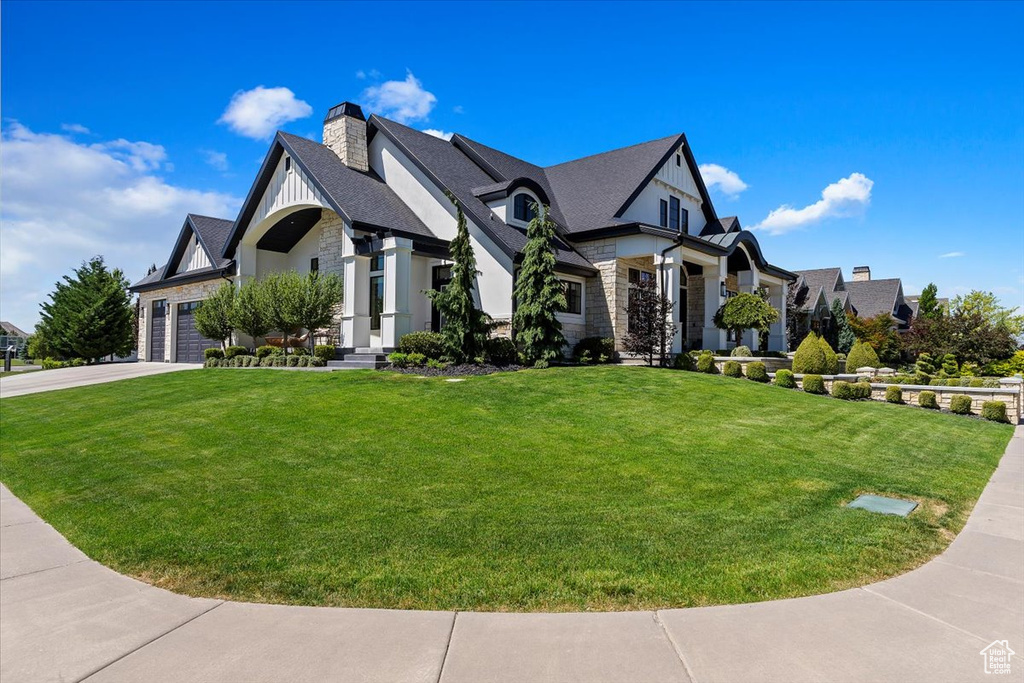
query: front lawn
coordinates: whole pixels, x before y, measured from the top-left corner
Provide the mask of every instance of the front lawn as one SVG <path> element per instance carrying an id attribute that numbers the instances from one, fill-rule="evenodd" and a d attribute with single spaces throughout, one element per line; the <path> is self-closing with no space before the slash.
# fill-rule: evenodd
<path id="1" fill-rule="evenodd" d="M 526 371 L 450 381 L 368 371 L 330 373 L 218 370 L 173 373 L 71 390 L 6 399 L 0 405 L 0 480 L 90 556 L 122 572 L 191 595 L 301 604 L 475 610 L 564 610 L 649 608 L 743 602 L 827 592 L 870 582 L 911 569 L 941 551 L 959 530 L 1008 443 L 1012 427 L 875 402 L 850 403 L 735 379 L 663 370 L 607 366 Z M 841 507 L 860 492 L 904 495 L 924 502 L 907 520 Z"/>

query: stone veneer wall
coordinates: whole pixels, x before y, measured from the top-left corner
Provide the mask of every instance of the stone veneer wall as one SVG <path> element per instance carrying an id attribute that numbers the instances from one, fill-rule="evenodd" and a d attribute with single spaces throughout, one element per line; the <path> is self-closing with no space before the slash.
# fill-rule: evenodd
<path id="1" fill-rule="evenodd" d="M 615 337 L 614 321 L 609 313 L 615 309 L 616 283 L 616 240 L 596 240 L 576 245 L 577 251 L 598 269 L 600 275 L 587 279 L 585 287 L 586 321 L 584 336 Z"/>
<path id="2" fill-rule="evenodd" d="M 614 322 L 616 350 L 623 351 L 622 341 L 627 332 L 628 326 L 628 298 L 629 290 L 628 269 L 633 268 L 655 274 L 653 256 L 647 257 L 625 258 L 616 260 L 615 293 Z"/>
<path id="3" fill-rule="evenodd" d="M 165 324 L 165 337 L 164 341 L 165 359 L 170 360 L 175 337 L 174 325 L 172 321 L 172 310 L 178 303 L 182 303 L 206 299 L 226 281 L 222 277 L 209 280 L 179 285 L 140 293 L 140 309 L 138 351 L 138 357 L 140 361 L 148 360 L 148 320 L 151 313 L 151 303 L 156 300 L 166 299 L 167 305 Z"/>
<path id="4" fill-rule="evenodd" d="M 340 278 L 343 274 L 343 242 L 345 238 L 343 221 L 340 216 L 328 209 L 323 209 L 321 221 L 312 229 L 320 230 L 319 241 L 319 268 L 321 272 L 337 274 Z"/>

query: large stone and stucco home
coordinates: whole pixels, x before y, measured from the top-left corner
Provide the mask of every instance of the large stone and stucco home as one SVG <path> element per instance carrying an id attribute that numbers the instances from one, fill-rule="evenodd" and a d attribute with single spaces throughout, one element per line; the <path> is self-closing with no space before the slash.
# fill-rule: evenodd
<path id="1" fill-rule="evenodd" d="M 558 227 L 557 268 L 565 283 L 569 309 L 560 317 L 570 345 L 586 336 L 614 337 L 620 346 L 629 325 L 627 306 L 630 283 L 653 277 L 673 301 L 673 319 L 679 324 L 671 349 L 730 347 L 726 332 L 713 326 L 713 315 L 730 294 L 763 288 L 783 316 L 770 332 L 768 349 L 785 350 L 787 286 L 796 276 L 767 262 L 754 235 L 741 229 L 737 217 L 718 217 L 685 135 L 679 134 L 548 167 L 539 167 L 457 134 L 447 141 L 375 115 L 366 120 L 359 106 L 346 102 L 332 108 L 324 121 L 323 144 L 279 131 L 235 220 L 188 215 L 166 264 L 131 287 L 140 297 L 139 360 L 199 362 L 204 349 L 218 343 L 201 338 L 191 321 L 196 306 L 226 280 L 237 284 L 281 269 L 338 273 L 344 280 L 344 299 L 336 329 L 316 332 L 342 354 L 359 350 L 389 351 L 409 331 L 438 329 L 441 320 L 423 291 L 444 286 L 450 274 L 447 246 L 456 232 L 455 208 L 445 193 L 453 195 L 464 209 L 479 269 L 475 292 L 480 307 L 508 330 L 513 311 L 513 284 L 535 201 L 547 205 Z"/>

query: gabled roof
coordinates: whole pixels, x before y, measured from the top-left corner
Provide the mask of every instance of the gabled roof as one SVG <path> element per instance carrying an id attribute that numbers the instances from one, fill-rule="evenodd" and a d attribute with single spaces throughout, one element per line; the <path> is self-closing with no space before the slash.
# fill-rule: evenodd
<path id="1" fill-rule="evenodd" d="M 372 114 L 368 122 L 368 135 L 384 134 L 440 189 L 449 191 L 456 197 L 467 217 L 480 227 L 505 254 L 514 259 L 522 252 L 527 242 L 525 230 L 509 225 L 503 221 L 476 195 L 475 191 L 508 179 L 494 177 L 455 144 Z M 557 262 L 561 265 L 593 272 L 594 266 L 565 243 L 557 243 L 555 252 Z"/>
<path id="2" fill-rule="evenodd" d="M 752 232 L 742 230 L 733 232 L 702 235 L 698 237 L 689 236 L 682 241 L 689 246 L 696 246 L 702 243 L 713 245 L 724 251 L 725 256 L 731 255 L 741 244 L 745 246 L 746 251 L 757 265 L 759 270 L 791 281 L 797 278 L 796 274 L 770 264 L 761 252 L 759 244 Z"/>
<path id="3" fill-rule="evenodd" d="M 0 321 L 0 333 L 10 336 L 24 337 L 26 338 L 30 335 L 13 324 L 6 321 Z"/>
<path id="4" fill-rule="evenodd" d="M 308 139 L 278 131 L 236 220 L 223 250 L 224 257 L 232 256 L 271 181 L 282 155 L 287 153 L 315 186 L 333 210 L 356 228 L 370 231 L 387 230 L 413 238 L 425 238 L 432 241 L 438 241 L 431 231 L 374 171 L 361 172 L 349 167 L 328 147 Z"/>
<path id="5" fill-rule="evenodd" d="M 732 216 L 718 219 L 714 221 L 708 221 L 699 235 L 703 237 L 714 235 L 740 231 L 742 229 L 738 217 Z"/>
<path id="6" fill-rule="evenodd" d="M 235 265 L 232 260 L 221 255 L 234 221 L 195 214 L 188 214 L 176 240 L 169 259 L 165 264 L 131 286 L 130 290 L 136 292 L 184 283 L 216 278 L 232 270 Z M 208 267 L 174 274 L 194 234 L 212 264 Z"/>
<path id="7" fill-rule="evenodd" d="M 857 310 L 858 316 L 868 318 L 884 313 L 893 315 L 901 296 L 902 284 L 899 278 L 846 282 L 845 286 L 851 301 Z M 909 312 L 909 307 L 904 314 Z M 907 322 L 906 318 L 901 321 Z"/>

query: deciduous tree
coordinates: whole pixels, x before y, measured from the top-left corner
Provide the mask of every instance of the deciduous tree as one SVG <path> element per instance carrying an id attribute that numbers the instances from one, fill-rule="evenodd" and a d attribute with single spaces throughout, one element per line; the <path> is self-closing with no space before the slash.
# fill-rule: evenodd
<path id="1" fill-rule="evenodd" d="M 222 345 L 222 349 L 226 349 L 230 342 L 230 338 L 234 329 L 232 317 L 236 293 L 236 289 L 233 283 L 225 282 L 195 310 L 193 318 L 196 329 L 202 336 L 212 340 L 219 340 Z"/>
<path id="2" fill-rule="evenodd" d="M 715 313 L 714 323 L 719 329 L 733 330 L 737 346 L 742 345 L 742 335 L 744 330 L 753 329 L 761 333 L 765 333 L 769 330 L 771 325 L 778 321 L 780 315 L 779 311 L 773 308 L 761 294 L 748 293 L 744 292 L 728 299 L 724 305 Z"/>

